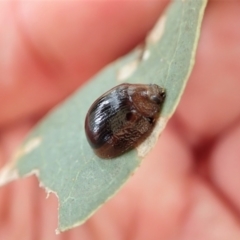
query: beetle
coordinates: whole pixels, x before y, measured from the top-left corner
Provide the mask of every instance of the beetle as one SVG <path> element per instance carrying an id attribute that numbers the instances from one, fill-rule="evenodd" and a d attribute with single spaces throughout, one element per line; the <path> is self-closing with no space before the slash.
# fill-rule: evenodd
<path id="1" fill-rule="evenodd" d="M 133 84 L 123 83 L 111 89 L 99 97 L 91 106 L 85 118 L 85 131 L 88 142 L 93 149 L 96 155 L 101 158 L 108 159 L 117 157 L 129 150 L 134 148 L 144 141 L 149 136 L 153 129 L 156 121 L 159 118 L 160 112 L 166 96 L 166 90 L 163 88 L 155 84 Z"/>

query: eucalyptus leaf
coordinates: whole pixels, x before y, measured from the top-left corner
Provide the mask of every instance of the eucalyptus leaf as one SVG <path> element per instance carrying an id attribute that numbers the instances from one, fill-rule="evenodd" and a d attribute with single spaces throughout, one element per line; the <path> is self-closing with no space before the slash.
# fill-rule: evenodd
<path id="1" fill-rule="evenodd" d="M 15 159 L 11 166 L 11 178 L 27 176 L 34 173 L 38 176 L 40 183 L 50 192 L 54 192 L 59 198 L 59 230 L 63 231 L 83 223 L 125 183 L 140 164 L 142 159 L 135 149 L 113 160 L 107 160 L 99 159 L 93 152 L 86 140 L 84 129 L 85 116 L 92 102 L 103 93 L 122 82 L 139 83 L 155 83 L 167 89 L 167 95 L 161 115 L 161 131 L 175 110 L 193 66 L 203 15 L 207 0 L 175 0 L 170 5 L 146 40 L 145 44 L 107 67 L 103 70 L 87 84 L 46 116 L 30 134 L 19 149 Z M 4 179 L 2 170 L 0 178 Z M 151 142 L 147 152 L 153 144 Z M 161 132 L 157 131 L 157 137 Z"/>

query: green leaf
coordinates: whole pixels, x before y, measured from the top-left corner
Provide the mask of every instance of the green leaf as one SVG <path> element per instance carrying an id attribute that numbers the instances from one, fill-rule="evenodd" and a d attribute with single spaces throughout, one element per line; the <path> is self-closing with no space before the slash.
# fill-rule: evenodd
<path id="1" fill-rule="evenodd" d="M 43 119 L 27 138 L 19 149 L 14 162 L 3 170 L 0 175 L 2 182 L 35 173 L 44 187 L 50 192 L 54 192 L 59 197 L 59 230 L 63 231 L 83 223 L 88 218 L 104 203 L 118 191 L 140 164 L 142 158 L 151 148 L 174 111 L 177 105 L 193 66 L 197 43 L 206 0 L 177 0 L 172 2 L 165 14 L 159 21 L 152 33 L 148 36 L 145 46 L 140 47 L 121 59 L 108 66 L 92 80 L 62 104 L 55 109 Z M 102 160 L 95 156 L 86 139 L 84 129 L 85 116 L 92 102 L 103 93 L 123 81 L 134 83 L 155 83 L 167 89 L 167 96 L 158 125 L 152 135 L 137 150 L 133 150 L 114 160 Z"/>

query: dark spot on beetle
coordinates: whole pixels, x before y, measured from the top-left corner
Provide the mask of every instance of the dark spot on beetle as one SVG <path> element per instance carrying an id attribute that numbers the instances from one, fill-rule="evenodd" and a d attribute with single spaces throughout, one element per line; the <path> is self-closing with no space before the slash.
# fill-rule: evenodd
<path id="1" fill-rule="evenodd" d="M 126 115 L 126 121 L 131 121 L 131 120 L 133 117 L 133 113 L 132 112 L 128 112 Z"/>
<path id="2" fill-rule="evenodd" d="M 113 88 L 101 96 L 93 103 L 88 112 L 85 121 L 85 130 L 87 139 L 97 156 L 108 159 L 116 157 L 137 146 L 145 140 L 149 136 L 153 129 L 156 121 L 159 117 L 161 109 L 165 99 L 166 95 L 165 89 L 162 88 L 155 84 L 151 84 L 147 85 L 143 84 L 122 84 Z"/>

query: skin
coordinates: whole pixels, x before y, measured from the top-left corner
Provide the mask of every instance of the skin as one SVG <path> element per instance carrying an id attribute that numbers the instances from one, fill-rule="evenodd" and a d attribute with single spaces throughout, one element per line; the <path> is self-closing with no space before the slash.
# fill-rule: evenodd
<path id="1" fill-rule="evenodd" d="M 5 240 L 16 239 L 85 239 L 122 239 L 209 240 L 240 239 L 240 173 L 240 150 L 239 146 L 240 134 L 240 92 L 240 32 L 237 24 L 240 20 L 240 1 L 210 1 L 207 7 L 202 29 L 195 66 L 179 106 L 152 152 L 147 156 L 139 170 L 117 195 L 109 201 L 89 220 L 83 225 L 60 235 L 55 235 L 54 231 L 57 226 L 57 199 L 53 194 L 46 200 L 44 190 L 39 188 L 36 178 L 32 177 L 8 184 L 0 189 L 0 237 Z M 50 109 L 68 95 L 105 65 L 128 51 L 142 40 L 163 10 L 167 2 L 159 1 L 113 1 L 52 2 L 48 1 L 16 2 L 4 1 L 0 3 L 0 116 L 0 166 L 5 165 L 18 145 L 36 122 Z"/>

